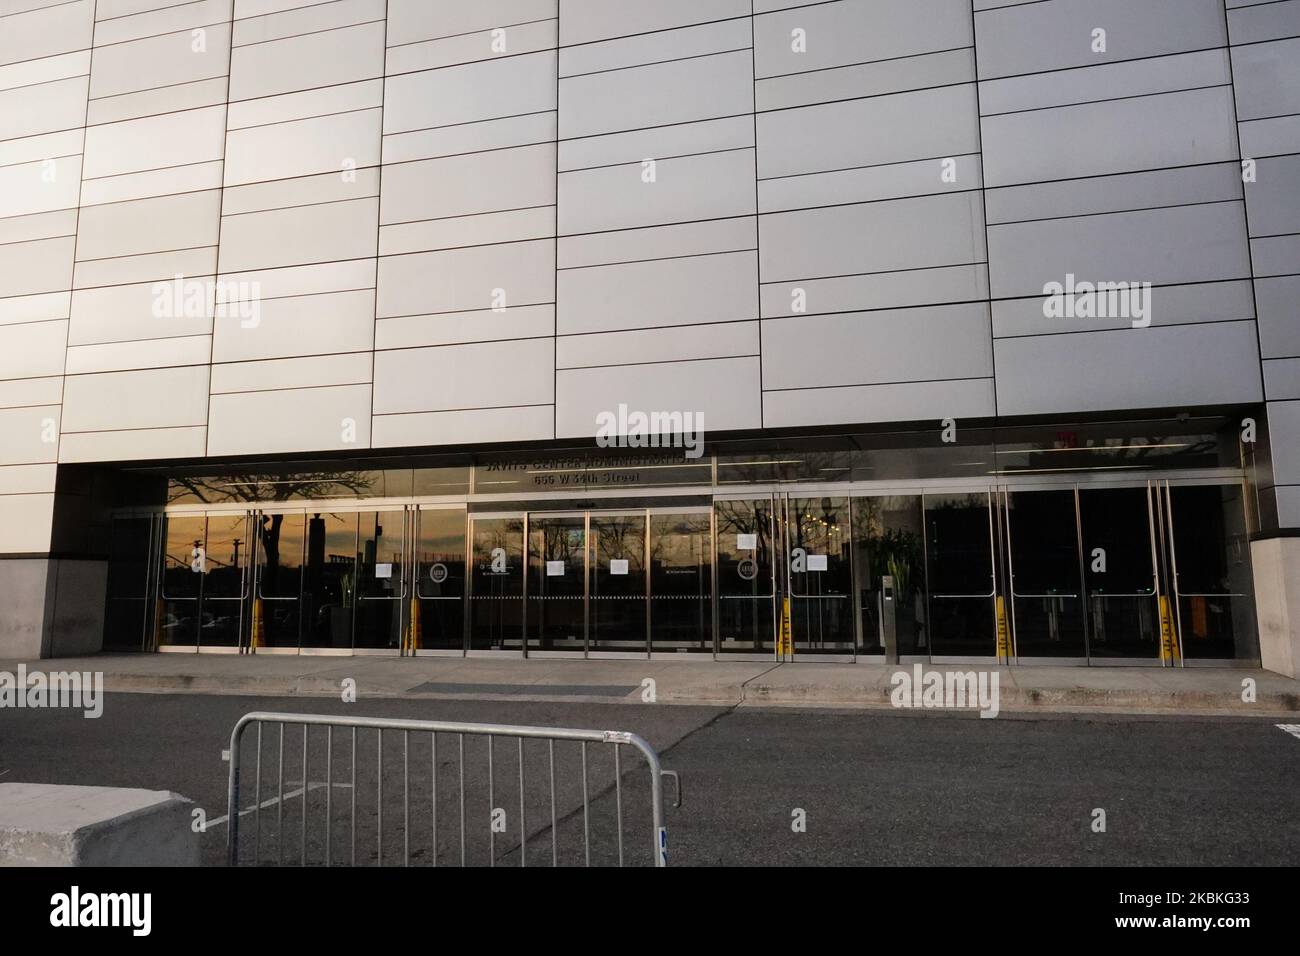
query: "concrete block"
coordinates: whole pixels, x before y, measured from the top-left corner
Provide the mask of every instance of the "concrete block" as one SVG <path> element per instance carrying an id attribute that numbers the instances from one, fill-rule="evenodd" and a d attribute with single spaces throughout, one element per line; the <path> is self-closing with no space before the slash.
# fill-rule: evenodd
<path id="1" fill-rule="evenodd" d="M 1262 668 L 1293 678 L 1300 677 L 1300 537 L 1276 537 L 1251 542 L 1251 554 L 1255 587 L 1261 661 Z"/>
<path id="2" fill-rule="evenodd" d="M 197 866 L 199 862 L 199 836 L 191 827 L 192 801 L 172 792 L 137 789 L 2 782 L 0 786 L 0 866 Z"/>

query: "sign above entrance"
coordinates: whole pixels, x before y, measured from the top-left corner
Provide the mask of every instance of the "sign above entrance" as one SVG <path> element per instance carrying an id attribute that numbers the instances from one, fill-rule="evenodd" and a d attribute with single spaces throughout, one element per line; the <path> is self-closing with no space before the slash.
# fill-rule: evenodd
<path id="1" fill-rule="evenodd" d="M 479 494 L 498 494 L 522 492 L 552 492 L 616 488 L 710 485 L 712 481 L 712 462 L 687 460 L 680 451 L 653 454 L 584 454 L 563 457 L 480 463 L 474 467 L 474 491 Z"/>

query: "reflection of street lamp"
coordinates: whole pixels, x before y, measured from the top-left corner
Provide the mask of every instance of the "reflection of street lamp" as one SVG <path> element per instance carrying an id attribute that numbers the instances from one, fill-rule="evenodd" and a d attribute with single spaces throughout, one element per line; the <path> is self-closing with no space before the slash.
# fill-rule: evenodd
<path id="1" fill-rule="evenodd" d="M 239 549 L 242 543 L 239 539 L 232 540 L 232 567 L 237 570 L 240 566 L 239 561 Z"/>
<path id="2" fill-rule="evenodd" d="M 824 518 L 824 525 L 827 541 L 827 549 L 828 553 L 831 551 L 830 538 L 836 523 L 832 499 L 828 497 L 824 497 L 821 501 L 821 506 Z"/>

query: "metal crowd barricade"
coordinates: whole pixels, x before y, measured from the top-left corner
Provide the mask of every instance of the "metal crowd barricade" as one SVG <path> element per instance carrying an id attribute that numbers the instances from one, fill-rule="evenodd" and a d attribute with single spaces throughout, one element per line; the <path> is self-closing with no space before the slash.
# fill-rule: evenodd
<path id="1" fill-rule="evenodd" d="M 552 865 L 558 866 L 560 858 L 556 779 L 556 742 L 575 742 L 580 746 L 583 861 L 590 867 L 592 855 L 592 803 L 588 777 L 588 744 L 612 745 L 614 805 L 618 866 L 625 865 L 622 750 L 627 746 L 640 752 L 648 765 L 652 824 L 650 837 L 653 865 L 667 866 L 667 833 L 664 817 L 662 777 L 674 778 L 676 807 L 681 806 L 681 784 L 676 772 L 662 770 L 657 753 L 639 736 L 629 732 L 416 720 L 256 712 L 243 715 L 232 731 L 229 754 L 227 862 L 233 866 L 240 865 L 241 818 L 253 816 L 254 838 L 253 864 L 262 864 L 262 812 L 274 805 L 275 865 L 284 865 L 286 802 L 301 798 L 298 863 L 309 864 L 310 797 L 314 786 L 325 789 L 323 848 L 324 866 L 334 865 L 335 787 L 349 789 L 348 814 L 349 863 L 357 864 L 358 816 L 358 731 L 374 730 L 376 747 L 375 782 L 376 862 L 384 864 L 384 732 L 401 731 L 402 760 L 401 767 L 402 862 L 409 866 L 412 860 L 411 735 L 428 734 L 431 838 L 429 844 L 433 866 L 439 865 L 439 735 L 453 738 L 457 763 L 460 864 L 467 865 L 466 798 L 466 738 L 486 738 L 487 794 L 491 817 L 487 830 L 487 865 L 497 864 L 496 818 L 505 812 L 496 806 L 495 743 L 500 739 L 516 739 L 518 770 L 518 848 L 521 866 L 528 863 L 528 830 L 525 740 L 546 741 L 546 763 L 549 768 L 549 823 L 534 836 L 550 831 Z M 255 798 L 251 807 L 241 807 L 241 750 L 246 730 L 256 725 Z M 286 729 L 302 727 L 301 787 L 286 794 Z M 309 744 L 312 727 L 325 728 L 324 780 L 314 785 L 309 774 Z M 350 775 L 335 783 L 335 729 L 350 731 Z M 263 777 L 264 727 L 279 728 L 271 743 L 275 797 L 263 800 Z"/>

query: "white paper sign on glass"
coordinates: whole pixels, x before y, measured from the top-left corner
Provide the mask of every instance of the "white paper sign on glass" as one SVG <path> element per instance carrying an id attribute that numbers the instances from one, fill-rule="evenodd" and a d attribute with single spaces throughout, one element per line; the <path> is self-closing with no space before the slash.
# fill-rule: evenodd
<path id="1" fill-rule="evenodd" d="M 546 561 L 546 575 L 549 577 L 560 577 L 565 575 L 565 561 Z"/>
<path id="2" fill-rule="evenodd" d="M 389 562 L 375 565 L 375 579 L 391 579 L 393 572 L 393 565 Z"/>
<path id="3" fill-rule="evenodd" d="M 819 555 L 811 554 L 807 556 L 807 570 L 811 572 L 824 572 L 828 570 L 828 559 L 827 555 Z"/>
<path id="4" fill-rule="evenodd" d="M 611 575 L 625 576 L 629 574 L 629 561 L 626 559 L 611 559 L 609 563 L 609 571 Z"/>
<path id="5" fill-rule="evenodd" d="M 748 550 L 750 551 L 757 550 L 757 534 L 737 534 L 737 550 Z"/>

